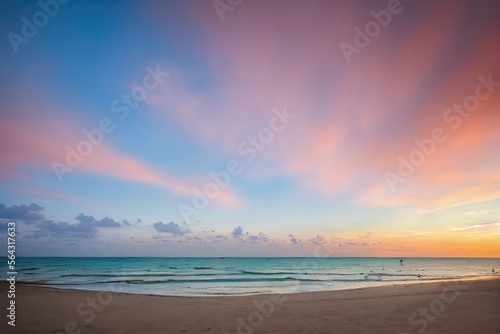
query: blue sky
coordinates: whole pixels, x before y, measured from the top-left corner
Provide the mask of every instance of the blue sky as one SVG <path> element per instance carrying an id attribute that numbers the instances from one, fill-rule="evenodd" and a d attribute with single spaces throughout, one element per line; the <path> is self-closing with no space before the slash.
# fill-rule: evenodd
<path id="1" fill-rule="evenodd" d="M 313 256 L 318 247 L 328 247 L 334 256 L 498 256 L 500 180 L 498 119 L 500 69 L 498 62 L 499 5 L 494 1 L 476 3 L 357 1 L 244 2 L 223 12 L 218 1 L 93 1 L 45 2 L 13 1 L 0 4 L 2 41 L 0 95 L 1 103 L 0 233 L 11 219 L 17 222 L 22 255 L 40 255 L 267 256 Z M 205 190 L 215 185 L 209 173 L 228 173 L 226 165 L 238 163 L 239 169 L 225 187 L 216 186 L 217 195 L 210 199 Z M 208 198 L 206 207 L 198 210 L 193 203 L 198 190 Z M 34 36 L 26 37 L 26 25 L 44 19 Z M 68 151 L 81 151 L 74 167 L 68 164 Z M 183 214 L 179 207 L 191 206 L 194 215 Z M 94 134 L 94 144 L 83 132 Z M 386 14 L 384 26 L 376 20 Z M 91 219 L 76 219 L 80 213 Z M 401 164 L 412 169 L 407 174 Z"/>

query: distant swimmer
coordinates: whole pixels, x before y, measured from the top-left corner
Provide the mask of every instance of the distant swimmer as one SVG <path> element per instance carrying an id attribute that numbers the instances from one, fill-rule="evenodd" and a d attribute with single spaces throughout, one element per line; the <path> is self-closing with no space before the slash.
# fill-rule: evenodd
<path id="1" fill-rule="evenodd" d="M 403 266 L 403 259 L 400 260 L 400 265 Z"/>
<path id="2" fill-rule="evenodd" d="M 492 268 L 492 274 L 495 274 L 495 270 L 496 269 Z"/>

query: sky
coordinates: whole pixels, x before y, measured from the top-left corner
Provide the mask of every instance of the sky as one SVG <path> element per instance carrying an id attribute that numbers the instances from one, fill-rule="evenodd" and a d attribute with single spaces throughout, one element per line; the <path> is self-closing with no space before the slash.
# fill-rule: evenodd
<path id="1" fill-rule="evenodd" d="M 0 5 L 0 30 L 3 36 L 0 46 L 0 254 L 6 254 L 7 222 L 16 222 L 17 256 L 279 256 L 500 257 L 500 42 L 500 3 L 496 1 L 261 1 L 239 0 L 191 1 L 3 1 Z"/>

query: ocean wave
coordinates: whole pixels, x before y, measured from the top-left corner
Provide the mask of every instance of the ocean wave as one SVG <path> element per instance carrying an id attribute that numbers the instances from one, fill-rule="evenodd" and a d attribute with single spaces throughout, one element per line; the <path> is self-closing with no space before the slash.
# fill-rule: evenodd
<path id="1" fill-rule="evenodd" d="M 361 274 L 364 275 L 373 276 L 390 277 L 418 277 L 419 274 L 409 274 L 411 273 L 403 274 L 397 274 L 383 273 L 379 273 L 369 272 L 371 273 Z"/>
<path id="2" fill-rule="evenodd" d="M 273 272 L 255 271 L 241 270 L 240 272 L 244 274 L 251 275 L 270 275 L 268 276 L 277 275 L 311 275 L 332 276 L 353 276 L 358 274 L 355 273 L 346 273 L 324 272 L 296 272 L 298 271 L 290 272 L 285 271 L 283 272 Z M 359 275 L 362 275 L 361 272 Z"/>
<path id="3" fill-rule="evenodd" d="M 129 279 L 105 280 L 66 282 L 51 281 L 43 280 L 23 281 L 24 283 L 50 285 L 63 286 L 89 285 L 102 284 L 142 284 L 146 285 L 153 284 L 163 284 L 212 283 L 250 283 L 273 282 L 284 282 L 291 281 L 315 283 L 321 284 L 326 283 L 347 283 L 370 282 L 385 282 L 381 279 L 371 278 L 335 279 L 313 279 L 293 277 L 287 276 L 289 277 L 276 278 L 272 277 L 250 278 L 224 278 L 202 279 L 170 279 L 158 280 L 154 279 L 150 280 L 144 279 Z M 398 282 L 415 281 L 414 277 L 392 281 L 384 281 L 397 283 Z"/>
<path id="4" fill-rule="evenodd" d="M 66 264 L 47 264 L 43 266 L 47 267 L 65 267 L 68 265 Z"/>
<path id="5" fill-rule="evenodd" d="M 244 274 L 251 275 L 293 275 L 300 274 L 302 273 L 294 272 L 263 272 L 253 271 L 241 270 L 240 272 Z"/>
<path id="6" fill-rule="evenodd" d="M 132 283 L 137 284 L 151 284 L 174 283 L 241 283 L 264 282 L 270 282 L 293 281 L 314 281 L 318 282 L 323 281 L 318 279 L 303 279 L 292 277 L 277 278 L 273 278 L 269 277 L 270 278 L 225 278 L 203 279 L 179 279 L 157 280 L 139 280 Z"/>
<path id="7" fill-rule="evenodd" d="M 58 276 L 62 278 L 69 277 L 90 277 L 88 278 L 97 277 L 183 277 L 196 276 L 194 277 L 201 276 L 219 276 L 223 275 L 224 276 L 239 275 L 239 273 L 227 273 L 223 274 L 217 273 L 187 273 L 183 274 L 177 273 L 179 274 L 167 273 L 160 273 L 148 272 L 150 273 L 138 274 L 66 274 Z"/>
<path id="8" fill-rule="evenodd" d="M 261 278 L 257 279 L 243 278 L 226 278 L 204 279 L 176 279 L 154 280 L 133 279 L 111 280 L 84 281 L 78 282 L 79 281 L 71 282 L 63 282 L 43 280 L 23 280 L 22 283 L 50 285 L 83 285 L 106 284 L 116 283 L 139 284 L 153 284 L 176 283 L 228 283 L 232 282 L 236 283 L 267 282 L 292 281 L 312 281 L 319 282 L 323 280 L 309 279 L 302 279 L 291 277 L 287 277 L 283 278 Z"/>
<path id="9" fill-rule="evenodd" d="M 39 270 L 41 268 L 35 267 L 30 267 L 28 268 L 24 268 L 18 269 L 18 272 L 25 271 L 35 270 Z"/>
<path id="10" fill-rule="evenodd" d="M 347 281 L 354 282 L 358 281 L 381 280 L 376 277 L 387 278 L 393 277 L 396 281 L 405 278 L 423 278 L 422 274 L 415 274 L 363 273 L 356 274 L 334 273 L 305 273 L 289 271 L 277 272 L 269 272 L 249 271 L 243 270 L 238 272 L 214 273 L 197 273 L 193 272 L 181 273 L 157 273 L 153 272 L 143 273 L 116 273 L 86 274 L 88 273 L 66 274 L 61 275 L 57 278 L 78 278 L 87 279 L 91 281 L 97 280 L 101 282 L 116 282 L 137 281 L 148 282 L 152 281 L 165 282 L 203 282 L 205 277 L 207 281 L 233 282 L 242 281 L 274 281 L 287 280 L 310 281 Z M 99 278 L 109 278 L 109 280 L 99 280 Z M 156 279 L 154 278 L 169 278 L 166 280 Z M 74 284 L 74 282 L 68 281 L 67 284 Z M 335 279 L 339 276 L 345 279 Z M 37 273 L 28 273 L 32 275 Z M 236 278 L 232 277 L 239 276 Z"/>

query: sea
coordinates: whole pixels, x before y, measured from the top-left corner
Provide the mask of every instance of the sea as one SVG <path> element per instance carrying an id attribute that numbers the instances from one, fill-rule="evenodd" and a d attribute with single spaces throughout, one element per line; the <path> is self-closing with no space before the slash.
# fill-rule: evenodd
<path id="1" fill-rule="evenodd" d="M 238 258 L 234 257 L 198 258 L 135 257 L 22 257 L 16 259 L 17 282 L 49 286 L 58 288 L 108 291 L 144 294 L 180 296 L 201 296 L 242 295 L 276 293 L 291 293 L 362 288 L 366 287 L 487 275 L 491 275 L 493 268 L 500 273 L 500 259 L 482 258 L 350 258 L 323 257 L 305 258 Z M 6 276 L 7 269 L 5 265 L 0 275 Z"/>

